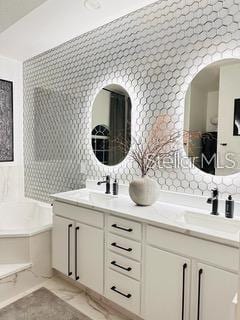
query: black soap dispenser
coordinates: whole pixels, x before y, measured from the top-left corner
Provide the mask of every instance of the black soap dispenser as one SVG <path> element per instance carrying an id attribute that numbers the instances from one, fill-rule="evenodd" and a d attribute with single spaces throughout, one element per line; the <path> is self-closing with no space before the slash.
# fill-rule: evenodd
<path id="1" fill-rule="evenodd" d="M 118 195 L 119 187 L 117 179 L 115 178 L 113 185 L 113 195 L 116 195 L 114 196 Z"/>
<path id="2" fill-rule="evenodd" d="M 233 200 L 231 195 L 229 195 L 227 201 L 226 199 L 225 212 L 225 217 L 228 218 L 233 218 L 234 216 L 234 200 Z"/>

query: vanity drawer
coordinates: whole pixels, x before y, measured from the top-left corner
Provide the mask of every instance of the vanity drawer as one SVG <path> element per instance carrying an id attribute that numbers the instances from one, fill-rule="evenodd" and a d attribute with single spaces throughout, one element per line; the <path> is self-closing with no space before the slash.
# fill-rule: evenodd
<path id="1" fill-rule="evenodd" d="M 109 249 L 117 253 L 136 260 L 140 261 L 141 259 L 141 244 L 135 241 L 131 240 L 112 234 L 108 233 L 108 249 Z"/>
<path id="2" fill-rule="evenodd" d="M 108 253 L 107 264 L 108 268 L 112 269 L 123 274 L 136 279 L 136 280 L 140 280 L 141 274 L 141 265 L 140 263 L 135 261 L 119 255 L 109 251 Z"/>
<path id="3" fill-rule="evenodd" d="M 154 246 L 173 252 L 187 256 L 210 263 L 218 267 L 231 270 L 231 271 L 238 272 L 239 256 L 238 249 L 218 243 L 189 236 L 148 225 L 147 228 L 147 243 Z"/>
<path id="4" fill-rule="evenodd" d="M 118 304 L 124 308 L 136 314 L 140 314 L 140 283 L 137 281 L 122 275 L 116 272 L 111 270 L 107 270 L 106 283 L 106 297 L 112 301 Z"/>
<path id="5" fill-rule="evenodd" d="M 142 228 L 141 223 L 125 219 L 120 218 L 116 216 L 109 216 L 108 219 L 108 229 L 111 233 L 112 232 L 121 236 L 127 237 L 132 239 L 141 241 L 142 237 Z"/>
<path id="6" fill-rule="evenodd" d="M 103 213 L 85 208 L 68 204 L 62 202 L 56 201 L 55 201 L 53 205 L 53 213 L 56 215 L 64 217 L 70 219 L 92 226 L 100 228 L 103 228 L 104 224 L 104 220 Z"/>

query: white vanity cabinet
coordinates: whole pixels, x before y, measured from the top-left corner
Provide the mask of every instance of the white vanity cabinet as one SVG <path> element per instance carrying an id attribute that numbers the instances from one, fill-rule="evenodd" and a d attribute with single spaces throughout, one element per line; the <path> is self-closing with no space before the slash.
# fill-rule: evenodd
<path id="1" fill-rule="evenodd" d="M 191 275 L 191 261 L 187 258 L 163 251 L 157 248 L 147 246 L 146 250 L 145 267 L 145 319 L 150 320 L 166 319 L 171 320 L 181 320 L 179 319 L 188 320 L 189 318 L 189 313 L 190 299 L 189 299 Z"/>
<path id="2" fill-rule="evenodd" d="M 158 320 L 159 314 L 163 319 L 174 320 L 187 320 L 191 319 L 198 320 L 234 320 L 235 307 L 232 302 L 237 290 L 237 284 L 238 278 L 236 274 L 198 262 L 193 262 L 189 259 L 148 246 L 147 245 L 146 254 L 145 301 L 145 319 L 150 320 Z M 191 291 L 191 298 L 189 294 Z"/>
<path id="3" fill-rule="evenodd" d="M 139 217 L 133 217 L 118 213 L 100 211 L 86 208 L 80 205 L 73 205 L 55 200 L 53 208 L 54 215 L 53 230 L 53 267 L 78 282 L 102 295 L 106 298 L 145 320 L 234 320 L 234 306 L 232 302 L 237 291 L 239 263 L 239 257 L 238 248 L 209 240 L 205 237 L 190 236 L 187 231 L 183 233 L 168 230 L 157 225 L 151 225 Z"/>
<path id="4" fill-rule="evenodd" d="M 75 226 L 74 221 L 62 217 L 54 216 L 53 219 L 52 243 L 52 267 L 61 272 L 65 275 L 73 278 L 74 274 L 74 230 Z"/>
<path id="5" fill-rule="evenodd" d="M 239 268 L 238 255 L 238 249 L 201 239 L 191 237 L 151 226 L 147 226 L 147 246 L 145 260 L 146 265 L 145 278 L 145 296 L 144 319 L 149 320 L 158 320 L 158 314 L 163 315 L 163 319 L 174 320 L 234 320 L 234 306 L 232 302 L 237 291 L 238 277 L 237 273 Z"/>
<path id="6" fill-rule="evenodd" d="M 192 282 L 192 319 L 201 320 L 211 320 L 215 319 L 220 320 L 230 320 L 234 318 L 235 307 L 233 303 L 233 299 L 237 291 L 238 276 L 235 274 L 221 269 L 204 264 L 196 261 L 193 265 Z"/>
<path id="7" fill-rule="evenodd" d="M 111 300 L 135 314 L 141 316 L 141 293 L 142 285 L 141 281 L 142 269 L 142 225 L 141 223 L 111 215 L 108 215 L 106 219 L 106 257 L 105 280 L 105 294 L 107 298 Z"/>
<path id="8" fill-rule="evenodd" d="M 53 208 L 54 215 L 53 220 L 53 231 L 52 242 L 53 260 L 52 262 L 53 268 L 72 278 L 85 286 L 103 295 L 103 293 L 104 240 L 103 221 L 103 214 L 90 210 L 66 204 L 59 202 L 55 202 Z"/>
<path id="9" fill-rule="evenodd" d="M 76 277 L 80 283 L 93 290 L 99 293 L 103 294 L 103 270 L 104 248 L 104 240 L 103 230 L 98 229 L 84 224 L 77 223 L 76 226 L 78 232 L 76 236 L 76 241 L 77 247 L 75 248 L 76 254 L 76 264 L 77 268 Z"/>

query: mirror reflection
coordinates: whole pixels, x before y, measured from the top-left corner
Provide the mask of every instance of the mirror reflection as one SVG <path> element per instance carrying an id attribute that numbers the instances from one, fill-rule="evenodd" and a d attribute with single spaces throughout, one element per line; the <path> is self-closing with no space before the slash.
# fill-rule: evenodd
<path id="1" fill-rule="evenodd" d="M 240 70 L 240 60 L 236 59 L 225 59 L 209 65 L 196 75 L 188 89 L 185 99 L 184 130 L 184 147 L 187 155 L 191 160 L 193 164 L 203 171 L 210 174 L 223 176 L 233 174 L 239 172 L 240 166 Z"/>
<path id="2" fill-rule="evenodd" d="M 97 159 L 103 164 L 110 166 L 118 164 L 125 158 L 129 150 L 131 142 L 131 100 L 126 90 L 122 87 L 116 84 L 112 84 L 105 87 L 98 93 L 93 104 L 92 113 L 92 145 L 93 151 Z"/>

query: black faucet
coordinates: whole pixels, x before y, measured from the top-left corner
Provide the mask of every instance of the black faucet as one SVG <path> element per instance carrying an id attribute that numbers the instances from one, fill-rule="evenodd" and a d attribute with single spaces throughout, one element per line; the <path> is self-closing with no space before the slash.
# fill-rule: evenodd
<path id="1" fill-rule="evenodd" d="M 218 198 L 219 192 L 217 188 L 212 190 L 212 197 L 207 199 L 207 203 L 210 204 L 212 204 L 212 210 L 211 214 L 214 215 L 219 215 L 218 210 Z"/>
<path id="2" fill-rule="evenodd" d="M 106 180 L 97 182 L 97 185 L 102 185 L 100 184 L 106 183 L 106 189 L 105 193 L 108 194 L 112 193 L 110 191 L 111 184 L 110 186 L 110 177 L 108 174 L 106 177 Z"/>

